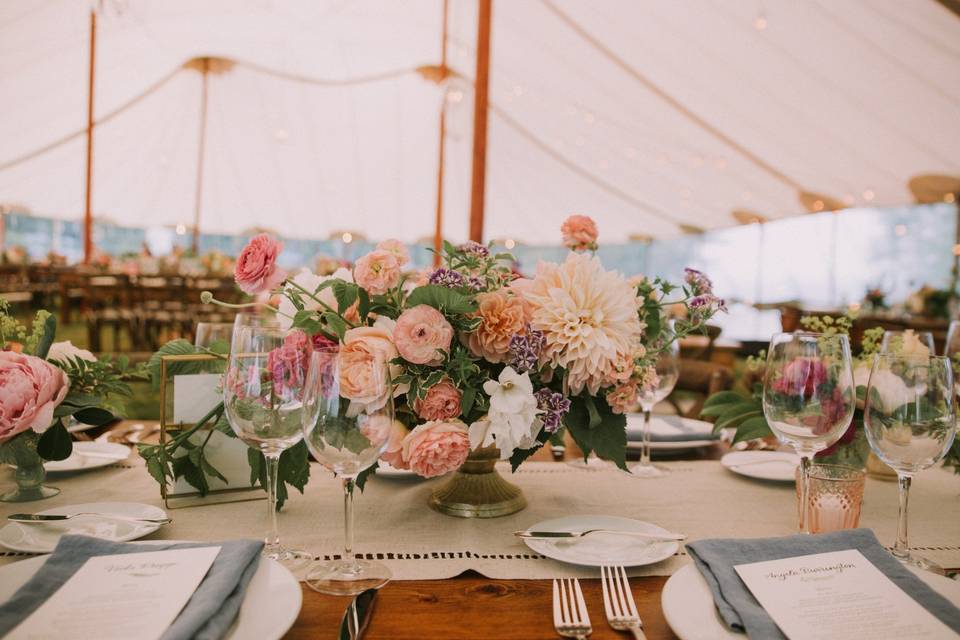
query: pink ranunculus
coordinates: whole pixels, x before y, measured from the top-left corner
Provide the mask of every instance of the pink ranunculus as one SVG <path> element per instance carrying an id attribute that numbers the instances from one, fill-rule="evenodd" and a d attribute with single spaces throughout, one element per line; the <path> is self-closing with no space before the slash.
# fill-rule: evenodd
<path id="1" fill-rule="evenodd" d="M 425 478 L 440 476 L 459 468 L 467 458 L 470 448 L 468 430 L 465 424 L 458 420 L 452 421 L 432 421 L 417 426 L 404 438 L 402 447 L 403 457 L 410 470 Z"/>
<path id="2" fill-rule="evenodd" d="M 394 239 L 387 239 L 377 244 L 375 249 L 379 250 L 386 251 L 395 255 L 399 265 L 401 267 L 405 266 L 410 260 L 408 249 L 402 242 Z"/>
<path id="3" fill-rule="evenodd" d="M 400 263 L 396 254 L 390 251 L 378 249 L 365 255 L 357 260 L 354 269 L 354 281 L 372 295 L 383 295 L 398 284 L 401 274 Z"/>
<path id="4" fill-rule="evenodd" d="M 496 291 L 482 293 L 477 296 L 478 310 L 472 316 L 480 319 L 480 324 L 472 331 L 463 335 L 462 339 L 473 354 L 491 362 L 504 362 L 508 360 L 510 340 L 513 336 L 524 334 L 531 315 L 529 303 L 525 301 L 522 295 L 514 294 L 511 287 L 506 287 Z"/>
<path id="5" fill-rule="evenodd" d="M 63 400 L 69 390 L 69 379 L 63 370 L 40 358 L 11 351 L 1 351 L 0 356 L 0 444 L 29 428 L 38 433 L 42 433 L 52 424 L 54 417 L 54 410 Z"/>
<path id="6" fill-rule="evenodd" d="M 393 420 L 390 429 L 387 444 L 381 456 L 381 460 L 397 469 L 410 469 L 403 457 L 403 440 L 409 432 L 405 426 L 399 420 Z"/>
<path id="7" fill-rule="evenodd" d="M 779 393 L 796 396 L 811 397 L 815 394 L 817 387 L 827 379 L 827 367 L 818 359 L 803 357 L 798 357 L 784 366 L 781 377 L 773 382 L 773 389 Z"/>
<path id="8" fill-rule="evenodd" d="M 388 364 L 399 355 L 392 339 L 392 322 L 382 317 L 371 327 L 360 327 L 351 329 L 346 332 L 339 351 L 340 381 L 340 394 L 344 397 L 373 409 L 382 408 L 390 396 L 390 387 L 387 381 L 388 368 L 395 369 Z"/>
<path id="9" fill-rule="evenodd" d="M 413 406 L 415 412 L 422 418 L 429 421 L 446 420 L 458 417 L 461 412 L 461 393 L 451 380 L 445 378 L 428 389 L 423 400 L 415 400 Z"/>
<path id="10" fill-rule="evenodd" d="M 408 309 L 401 314 L 397 320 L 393 338 L 397 349 L 402 357 L 411 363 L 434 366 L 441 363 L 449 350 L 454 331 L 442 313 L 429 305 L 421 304 Z"/>
<path id="11" fill-rule="evenodd" d="M 235 281 L 242 291 L 254 295 L 270 290 L 278 286 L 286 277 L 286 272 L 276 266 L 276 261 L 283 248 L 283 244 L 265 233 L 261 233 L 251 239 L 242 251 L 237 260 L 234 273 Z"/>
<path id="12" fill-rule="evenodd" d="M 596 249 L 596 244 L 598 236 L 598 232 L 597 227 L 593 219 L 588 216 L 580 215 L 571 215 L 561 224 L 561 230 L 564 245 L 573 250 Z"/>

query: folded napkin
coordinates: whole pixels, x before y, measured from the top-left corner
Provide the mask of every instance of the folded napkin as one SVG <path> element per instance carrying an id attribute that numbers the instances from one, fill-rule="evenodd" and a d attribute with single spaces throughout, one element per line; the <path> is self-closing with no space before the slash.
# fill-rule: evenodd
<path id="1" fill-rule="evenodd" d="M 932 614 L 956 632 L 960 633 L 960 610 L 918 578 L 882 547 L 870 529 L 855 529 L 815 535 L 800 535 L 778 538 L 701 540 L 687 544 L 687 550 L 711 589 L 717 609 L 728 625 L 734 629 L 745 632 L 752 638 L 777 639 L 785 637 L 772 619 L 755 599 L 734 569 L 735 565 L 851 549 L 856 549 L 906 593 Z"/>
<path id="2" fill-rule="evenodd" d="M 710 440 L 719 439 L 720 434 L 686 424 L 678 416 L 654 416 L 651 420 L 651 442 L 676 442 Z M 628 419 L 627 438 L 628 442 L 638 442 L 642 440 L 642 418 L 638 421 Z M 657 432 L 655 424 L 656 420 L 666 422 L 677 430 L 667 433 Z"/>
<path id="3" fill-rule="evenodd" d="M 31 614 L 69 579 L 90 557 L 185 548 L 220 546 L 220 551 L 204 579 L 173 623 L 162 636 L 162 640 L 217 640 L 223 636 L 236 618 L 247 586 L 257 569 L 263 541 L 238 540 L 219 542 L 177 543 L 149 545 L 111 542 L 87 536 L 69 535 L 62 537 L 56 548 L 36 574 L 15 593 L 13 597 L 0 607 L 0 637 L 4 636 Z"/>

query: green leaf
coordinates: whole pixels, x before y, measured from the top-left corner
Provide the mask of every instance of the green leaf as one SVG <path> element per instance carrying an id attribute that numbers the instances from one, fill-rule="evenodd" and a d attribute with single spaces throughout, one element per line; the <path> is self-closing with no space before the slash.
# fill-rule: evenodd
<path id="1" fill-rule="evenodd" d="M 370 476 L 374 474 L 379 467 L 378 461 L 374 463 L 374 464 L 361 472 L 358 475 L 354 481 L 356 486 L 363 492 L 366 482 Z"/>
<path id="2" fill-rule="evenodd" d="M 465 417 L 468 416 L 470 411 L 473 407 L 476 398 L 477 390 L 471 387 L 467 387 L 463 392 L 461 399 L 461 415 Z"/>
<path id="3" fill-rule="evenodd" d="M 353 303 L 357 301 L 359 288 L 357 285 L 340 280 L 336 280 L 333 286 L 334 295 L 337 301 L 339 314 L 344 314 Z"/>
<path id="4" fill-rule="evenodd" d="M 476 303 L 467 296 L 452 289 L 436 285 L 424 285 L 413 290 L 408 297 L 406 305 L 408 308 L 422 304 L 426 304 L 446 314 L 453 315 L 462 315 L 477 311 Z"/>
<path id="5" fill-rule="evenodd" d="M 252 448 L 247 450 L 248 464 L 250 467 L 250 485 L 255 486 L 260 480 L 263 470 L 264 459 L 261 452 Z M 266 486 L 264 481 L 263 487 Z"/>
<path id="6" fill-rule="evenodd" d="M 72 414 L 79 422 L 97 426 L 104 426 L 118 419 L 109 411 L 95 407 L 86 407 Z"/>
<path id="7" fill-rule="evenodd" d="M 760 438 L 772 435 L 772 432 L 766 420 L 763 416 L 757 416 L 748 419 L 741 423 L 737 430 L 733 443 Z"/>
<path id="8" fill-rule="evenodd" d="M 57 420 L 54 424 L 45 431 L 40 437 L 37 443 L 37 452 L 44 460 L 55 461 L 64 460 L 70 456 L 72 452 L 72 441 L 68 432 L 61 420 Z"/>
<path id="9" fill-rule="evenodd" d="M 154 389 L 158 389 L 160 385 L 161 359 L 164 356 L 189 355 L 198 353 L 197 349 L 189 342 L 183 339 L 176 339 L 165 344 L 158 351 L 153 354 L 148 362 L 147 367 Z M 225 361 L 218 360 L 216 361 L 193 361 L 168 363 L 167 372 L 169 376 L 195 374 L 209 372 L 223 372 Z"/>
<path id="10" fill-rule="evenodd" d="M 322 318 L 337 336 L 342 343 L 347 326 L 343 318 L 336 313 L 328 311 L 322 314 Z"/>
<path id="11" fill-rule="evenodd" d="M 189 485 L 193 487 L 199 492 L 201 496 L 205 496 L 209 491 L 209 486 L 206 476 L 201 468 L 195 465 L 189 456 L 181 456 L 173 460 L 173 472 L 175 478 L 183 477 Z"/>
<path id="12" fill-rule="evenodd" d="M 754 403 L 747 403 L 743 403 L 732 405 L 722 414 L 718 418 L 715 424 L 715 429 L 720 429 L 737 425 L 747 418 L 759 415 L 763 415 L 762 408 Z"/>
<path id="13" fill-rule="evenodd" d="M 588 413 L 588 428 L 593 429 L 600 425 L 602 420 L 595 403 L 593 397 L 588 396 L 583 399 Z"/>
<path id="14" fill-rule="evenodd" d="M 362 320 L 365 320 L 369 314 L 371 305 L 369 295 L 363 288 L 357 286 L 359 303 L 358 308 L 358 312 Z"/>
<path id="15" fill-rule="evenodd" d="M 36 356 L 42 359 L 46 359 L 50 348 L 55 338 L 57 325 L 56 317 L 51 314 L 45 320 L 43 328 L 43 333 L 38 342 L 35 353 Z"/>
<path id="16" fill-rule="evenodd" d="M 589 412 L 582 396 L 571 398 L 571 408 L 564 418 L 564 423 L 573 438 L 586 456 L 593 450 L 601 457 L 613 461 L 621 468 L 626 470 L 625 452 L 626 448 L 626 419 L 624 415 L 613 414 L 603 397 L 595 399 L 597 411 L 602 421 L 594 428 L 589 428 Z"/>
<path id="17" fill-rule="evenodd" d="M 229 484 L 227 478 L 212 465 L 209 462 L 205 456 L 200 458 L 200 465 L 204 473 L 208 476 L 212 476 L 217 478 L 223 482 Z"/>
<path id="18" fill-rule="evenodd" d="M 721 406 L 734 403 L 735 402 L 741 402 L 745 400 L 744 396 L 734 391 L 720 391 L 708 397 L 703 405 L 705 409 L 716 406 Z M 717 414 L 703 414 L 706 415 L 719 415 Z"/>
<path id="19" fill-rule="evenodd" d="M 146 467 L 149 473 L 159 485 L 166 485 L 167 473 L 164 466 L 156 455 L 151 455 L 153 456 L 145 457 Z M 143 451 L 141 449 L 141 455 L 143 455 Z"/>

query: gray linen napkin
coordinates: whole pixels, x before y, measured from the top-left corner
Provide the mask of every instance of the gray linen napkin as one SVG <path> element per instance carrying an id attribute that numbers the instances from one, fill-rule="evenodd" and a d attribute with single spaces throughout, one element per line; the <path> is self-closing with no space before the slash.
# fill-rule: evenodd
<path id="1" fill-rule="evenodd" d="M 246 587 L 256 571 L 263 545 L 263 541 L 239 540 L 220 542 L 176 543 L 149 545 L 111 542 L 87 536 L 70 535 L 62 537 L 56 548 L 36 574 L 16 592 L 10 600 L 0 606 L 0 637 L 4 636 L 31 614 L 67 581 L 90 557 L 185 548 L 220 546 L 220 551 L 202 582 L 173 623 L 162 636 L 162 640 L 217 640 L 223 636 L 233 623 L 242 602 Z"/>
<path id="2" fill-rule="evenodd" d="M 956 632 L 960 633 L 960 610 L 914 575 L 880 545 L 871 529 L 855 529 L 815 535 L 797 535 L 779 538 L 701 540 L 687 544 L 687 550 L 711 589 L 718 611 L 729 626 L 738 631 L 745 631 L 751 638 L 778 639 L 785 637 L 772 619 L 754 598 L 733 567 L 742 564 L 851 549 L 858 550 L 899 587 L 922 606 Z"/>

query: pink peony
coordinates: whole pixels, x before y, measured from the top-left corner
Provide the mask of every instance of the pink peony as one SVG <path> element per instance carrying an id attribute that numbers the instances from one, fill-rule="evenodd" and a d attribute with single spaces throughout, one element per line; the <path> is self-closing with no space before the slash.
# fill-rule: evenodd
<path id="1" fill-rule="evenodd" d="M 464 423 L 456 420 L 448 422 L 440 421 L 432 421 L 417 426 L 404 438 L 402 446 L 403 457 L 410 470 L 425 478 L 436 477 L 455 470 L 463 464 L 469 454 L 470 448 L 468 429 Z"/>
<path id="2" fill-rule="evenodd" d="M 450 379 L 445 379 L 429 388 L 423 400 L 415 400 L 413 406 L 414 411 L 423 419 L 432 421 L 453 419 L 461 414 L 461 400 L 462 394 Z"/>
<path id="3" fill-rule="evenodd" d="M 354 281 L 372 295 L 382 295 L 397 285 L 401 276 L 400 263 L 396 254 L 387 250 L 378 249 L 358 259 L 354 268 Z"/>
<path id="4" fill-rule="evenodd" d="M 285 396 L 291 393 L 296 394 L 302 389 L 306 377 L 310 355 L 313 349 L 313 342 L 302 330 L 294 330 L 285 336 L 283 345 L 272 350 L 268 355 L 268 368 L 275 391 L 278 396 Z"/>
<path id="5" fill-rule="evenodd" d="M 817 387 L 827 380 L 827 370 L 825 366 L 820 360 L 811 358 L 798 357 L 784 366 L 781 377 L 773 382 L 773 389 L 779 393 L 808 397 L 812 397 L 816 392 Z"/>
<path id="6" fill-rule="evenodd" d="M 463 336 L 464 341 L 474 355 L 480 356 L 491 362 L 504 362 L 508 360 L 510 340 L 513 336 L 525 334 L 526 326 L 530 319 L 530 305 L 519 295 L 514 295 L 508 288 L 477 295 L 478 310 L 474 315 L 482 320 L 476 329 Z"/>
<path id="7" fill-rule="evenodd" d="M 562 223 L 561 230 L 564 245 L 572 250 L 595 250 L 597 247 L 598 232 L 597 227 L 593 219 L 587 216 L 581 215 L 571 215 Z"/>
<path id="8" fill-rule="evenodd" d="M 263 232 L 251 239 L 242 251 L 237 261 L 234 273 L 235 281 L 242 291 L 252 295 L 271 290 L 279 285 L 286 277 L 286 272 L 276 266 L 276 260 L 283 248 L 283 244 Z"/>
<path id="9" fill-rule="evenodd" d="M 406 310 L 398 317 L 394 333 L 394 342 L 401 356 L 411 363 L 426 365 L 439 365 L 449 350 L 453 334 L 453 328 L 440 311 L 428 305 L 422 304 Z"/>
<path id="10" fill-rule="evenodd" d="M 64 371 L 52 364 L 37 357 L 3 350 L 0 354 L 0 444 L 29 428 L 38 433 L 42 433 L 52 424 L 54 417 L 54 410 L 63 400 L 69 390 L 69 379 Z"/>
<path id="11" fill-rule="evenodd" d="M 411 260 L 406 246 L 400 241 L 393 239 L 389 239 L 381 242 L 376 245 L 376 249 L 394 254 L 400 267 L 404 266 Z"/>
<path id="12" fill-rule="evenodd" d="M 339 352 L 340 380 L 340 394 L 344 397 L 367 406 L 370 410 L 379 408 L 385 405 L 390 396 L 390 387 L 386 378 L 390 361 L 398 356 L 398 352 L 392 340 L 392 321 L 381 317 L 373 327 L 360 327 L 351 329 L 346 332 Z"/>

